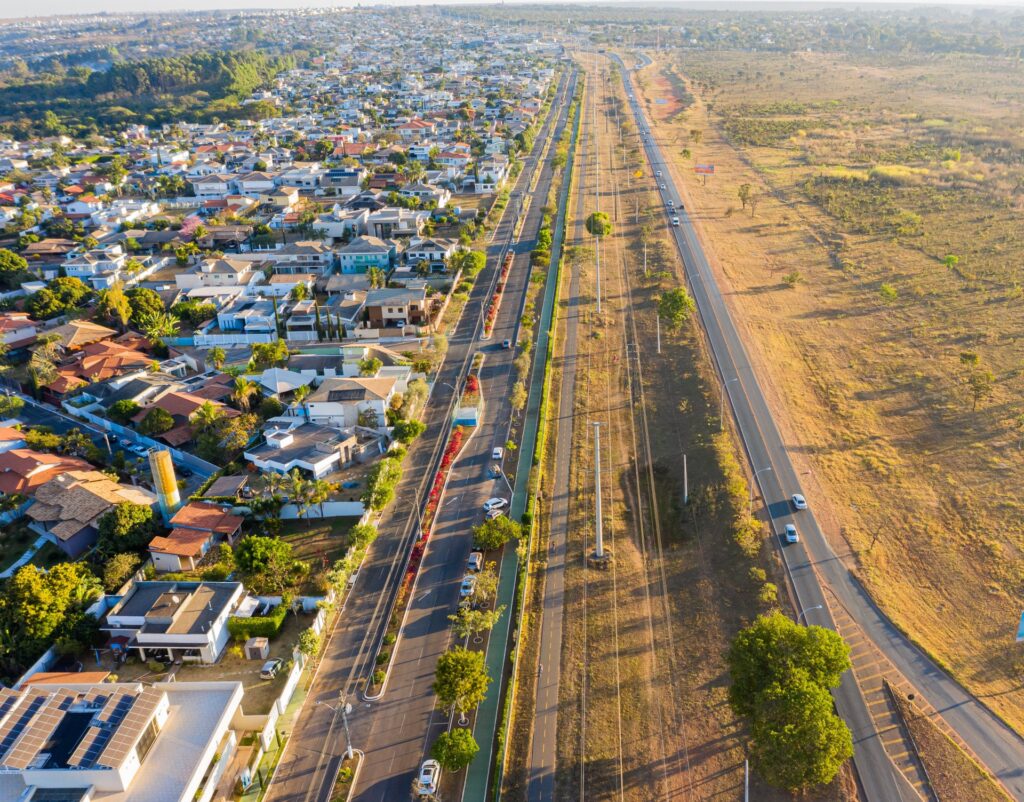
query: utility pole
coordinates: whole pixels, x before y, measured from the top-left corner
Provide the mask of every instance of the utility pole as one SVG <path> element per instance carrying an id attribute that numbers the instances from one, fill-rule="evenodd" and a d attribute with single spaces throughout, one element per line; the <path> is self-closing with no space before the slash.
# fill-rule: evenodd
<path id="1" fill-rule="evenodd" d="M 749 802 L 749 761 L 745 758 L 744 765 L 744 802 Z"/>
<path id="2" fill-rule="evenodd" d="M 648 276 L 648 272 L 647 249 L 647 243 L 645 240 L 644 244 L 643 255 L 643 261 L 645 278 L 649 277 Z"/>
<path id="3" fill-rule="evenodd" d="M 660 329 L 660 315 L 656 315 L 656 321 L 657 343 L 657 352 L 660 356 L 661 352 Z"/>
<path id="4" fill-rule="evenodd" d="M 600 261 L 600 239 L 599 235 L 596 239 L 595 256 L 596 254 L 596 310 L 599 316 L 601 313 L 601 284 Z"/>
<path id="5" fill-rule="evenodd" d="M 595 502 L 595 537 L 596 544 L 594 556 L 598 560 L 603 560 L 605 556 L 603 541 L 603 526 L 601 500 L 601 476 L 599 422 L 592 422 L 594 429 Z"/>
<path id="6" fill-rule="evenodd" d="M 684 492 L 684 505 L 688 503 L 688 475 L 687 460 L 687 456 L 684 452 L 683 457 L 683 470 Z"/>

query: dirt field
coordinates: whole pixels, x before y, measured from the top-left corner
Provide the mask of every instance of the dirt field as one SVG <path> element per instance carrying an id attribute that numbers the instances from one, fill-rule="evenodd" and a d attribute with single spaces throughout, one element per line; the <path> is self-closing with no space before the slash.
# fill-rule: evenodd
<path id="1" fill-rule="evenodd" d="M 576 196 L 570 198 L 569 245 L 582 272 L 576 410 L 573 440 L 571 511 L 559 730 L 558 800 L 739 799 L 742 795 L 745 732 L 727 705 L 723 653 L 733 633 L 774 602 L 770 584 L 777 567 L 759 540 L 744 552 L 734 530 L 738 510 L 745 514 L 747 489 L 728 434 L 719 434 L 715 383 L 698 331 L 692 323 L 676 334 L 662 330 L 662 355 L 656 354 L 655 303 L 662 290 L 678 286 L 680 268 L 667 245 L 649 224 L 657 201 L 649 178 L 637 180 L 630 145 L 620 146 L 610 91 L 622 101 L 625 97 L 602 60 L 600 68 L 590 61 L 585 104 L 581 146 L 592 149 L 595 118 L 601 164 L 599 207 L 611 216 L 615 230 L 601 245 L 601 315 L 596 310 L 593 242 L 573 240 Z M 606 571 L 586 567 L 585 556 L 593 548 L 594 516 L 592 426 L 601 423 L 604 533 L 615 558 Z M 830 787 L 802 797 L 811 800 L 855 799 L 845 773 Z M 596 208 L 597 173 L 592 166 L 580 178 L 584 217 Z M 760 785 L 754 777 L 752 799 L 781 800 L 791 796 Z M 681 451 L 687 454 L 692 504 L 683 506 Z M 648 276 L 644 276 L 641 235 L 648 239 Z"/>
<path id="2" fill-rule="evenodd" d="M 846 557 L 892 619 L 1018 729 L 1024 722 L 1020 677 L 1024 653 L 1013 641 L 1023 587 L 1024 518 L 1018 492 L 1024 477 L 1024 402 L 1019 339 L 1024 323 L 1021 257 L 1024 252 L 1019 159 L 1024 90 L 1020 65 L 969 59 L 867 64 L 819 54 L 746 54 L 726 52 L 665 57 L 643 70 L 642 88 L 666 154 L 676 156 L 676 174 L 741 328 L 816 510 L 838 552 Z M 691 106 L 671 116 L 651 100 L 672 89 L 671 73 L 686 76 Z M 716 174 L 705 185 L 693 171 L 694 162 L 716 164 Z M 739 197 L 745 183 L 756 201 L 753 209 Z"/>

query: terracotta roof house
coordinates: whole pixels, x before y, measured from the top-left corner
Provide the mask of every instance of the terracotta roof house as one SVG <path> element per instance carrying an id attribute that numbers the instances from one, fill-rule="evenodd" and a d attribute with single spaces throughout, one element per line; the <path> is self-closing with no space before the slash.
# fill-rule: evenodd
<path id="1" fill-rule="evenodd" d="M 32 343 L 37 335 L 36 323 L 26 313 L 10 311 L 0 313 L 0 341 L 12 349 L 23 347 Z"/>
<path id="2" fill-rule="evenodd" d="M 48 334 L 56 334 L 60 337 L 59 344 L 65 351 L 79 351 L 87 345 L 112 338 L 118 333 L 114 330 L 85 320 L 75 320 L 49 330 Z"/>
<path id="3" fill-rule="evenodd" d="M 93 470 L 90 464 L 81 459 L 39 452 L 26 448 L 14 448 L 0 453 L 0 493 L 6 496 L 17 494 L 27 495 L 59 474 L 72 470 L 85 471 Z"/>
<path id="4" fill-rule="evenodd" d="M 202 397 L 193 393 L 180 391 L 172 387 L 162 392 L 149 401 L 132 419 L 134 423 L 139 424 L 151 409 L 160 408 L 169 413 L 174 420 L 174 427 L 155 438 L 163 441 L 172 446 L 179 446 L 192 440 L 195 434 L 190 422 L 193 415 L 204 403 L 211 403 L 219 408 L 226 417 L 235 417 L 241 413 L 217 401 Z"/>
<path id="5" fill-rule="evenodd" d="M 23 432 L 10 426 L 0 426 L 0 453 L 8 451 L 17 448 L 24 448 L 26 445 Z"/>
<path id="6" fill-rule="evenodd" d="M 103 341 L 84 346 L 81 350 L 82 356 L 75 367 L 75 371 L 78 376 L 93 382 L 101 381 L 130 371 L 148 367 L 153 362 L 153 358 L 132 348 L 108 341 Z"/>
<path id="7" fill-rule="evenodd" d="M 93 470 L 73 470 L 62 473 L 36 489 L 35 502 L 26 512 L 31 528 L 44 535 L 70 557 L 77 558 L 94 545 L 97 539 L 99 518 L 118 503 L 129 502 L 150 506 L 156 503 L 155 495 L 140 488 L 118 484 L 100 472 Z"/>
<path id="8" fill-rule="evenodd" d="M 172 530 L 166 537 L 156 537 L 149 543 L 149 550 L 155 567 L 158 572 L 193 570 L 207 552 L 217 543 L 224 540 L 233 545 L 241 529 L 243 518 L 229 513 L 216 504 L 204 502 L 193 502 L 180 509 L 171 520 Z"/>

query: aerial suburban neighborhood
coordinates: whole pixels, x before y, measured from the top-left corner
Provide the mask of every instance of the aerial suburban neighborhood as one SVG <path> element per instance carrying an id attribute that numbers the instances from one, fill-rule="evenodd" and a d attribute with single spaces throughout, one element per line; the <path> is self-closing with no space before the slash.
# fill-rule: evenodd
<path id="1" fill-rule="evenodd" d="M 0 802 L 295 802 L 693 800 L 844 802 L 990 802 L 1024 798 L 1024 573 L 1021 569 L 1024 418 L 1019 350 L 1024 182 L 1024 17 L 1009 8 L 730 4 L 425 4 L 195 10 L 184 0 L 153 10 L 114 0 L 41 0 L 39 9 L 0 9 Z"/>

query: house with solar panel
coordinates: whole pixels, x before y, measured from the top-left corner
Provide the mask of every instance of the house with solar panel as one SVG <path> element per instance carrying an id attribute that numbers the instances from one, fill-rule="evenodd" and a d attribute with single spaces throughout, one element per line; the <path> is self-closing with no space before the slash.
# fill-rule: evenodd
<path id="1" fill-rule="evenodd" d="M 30 684 L 18 691 L 0 687 L 0 802 L 185 802 L 210 800 L 237 747 L 232 723 L 239 711 L 244 689 L 239 682 L 141 684 L 137 683 L 60 684 Z"/>

